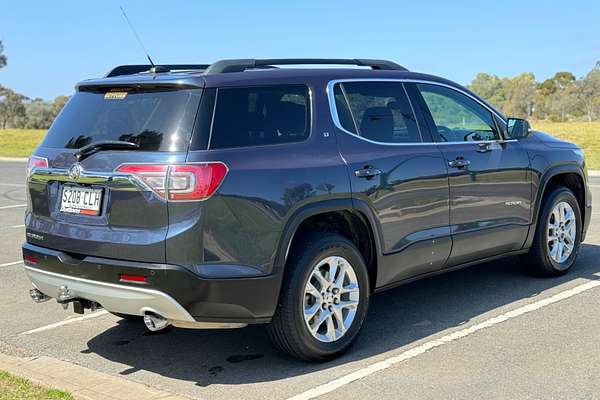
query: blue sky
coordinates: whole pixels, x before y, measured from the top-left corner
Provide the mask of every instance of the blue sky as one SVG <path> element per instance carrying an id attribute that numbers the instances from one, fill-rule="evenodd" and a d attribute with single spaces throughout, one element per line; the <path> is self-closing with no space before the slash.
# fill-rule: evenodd
<path id="1" fill-rule="evenodd" d="M 600 57 L 600 1 L 542 1 L 538 0 L 502 1 L 335 1 L 197 1 L 191 2 L 155 1 L 109 1 L 19 2 L 2 0 L 0 16 L 0 39 L 4 44 L 9 65 L 0 70 L 0 83 L 28 96 L 49 99 L 62 94 L 71 94 L 76 81 L 104 75 L 114 65 L 145 62 L 143 54 L 120 13 L 119 4 L 124 6 L 155 61 L 159 63 L 206 63 L 223 58 L 304 57 L 384 58 L 394 60 L 412 70 L 438 74 L 466 85 L 480 71 L 508 77 L 525 71 L 533 72 L 539 81 L 549 77 L 557 71 L 568 70 L 580 76 L 589 71 Z"/>

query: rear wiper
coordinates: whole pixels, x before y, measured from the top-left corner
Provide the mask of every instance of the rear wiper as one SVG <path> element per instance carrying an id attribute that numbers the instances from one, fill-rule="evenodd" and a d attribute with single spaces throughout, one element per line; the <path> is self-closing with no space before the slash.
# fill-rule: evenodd
<path id="1" fill-rule="evenodd" d="M 80 161 L 95 153 L 99 151 L 106 150 L 132 150 L 139 149 L 139 145 L 135 143 L 126 141 L 121 141 L 105 140 L 92 143 L 81 148 L 75 153 L 75 157 Z"/>

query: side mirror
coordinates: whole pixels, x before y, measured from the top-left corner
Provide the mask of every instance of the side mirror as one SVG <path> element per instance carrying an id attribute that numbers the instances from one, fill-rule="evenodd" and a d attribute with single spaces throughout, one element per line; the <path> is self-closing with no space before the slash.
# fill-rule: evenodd
<path id="1" fill-rule="evenodd" d="M 527 137 L 531 133 L 532 129 L 528 121 L 524 119 L 516 118 L 508 118 L 507 124 L 508 128 L 507 129 L 508 139 L 519 139 Z"/>

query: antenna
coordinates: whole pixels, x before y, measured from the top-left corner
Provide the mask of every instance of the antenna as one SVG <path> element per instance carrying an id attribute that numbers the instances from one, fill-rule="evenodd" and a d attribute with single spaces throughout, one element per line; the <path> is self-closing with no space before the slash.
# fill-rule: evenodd
<path id="1" fill-rule="evenodd" d="M 142 48 L 146 56 L 152 67 L 150 71 L 155 72 L 156 68 L 156 66 L 152 60 L 147 50 L 132 24 L 129 19 L 123 7 L 119 6 L 125 19 L 129 26 L 132 32 L 136 38 L 138 42 Z"/>

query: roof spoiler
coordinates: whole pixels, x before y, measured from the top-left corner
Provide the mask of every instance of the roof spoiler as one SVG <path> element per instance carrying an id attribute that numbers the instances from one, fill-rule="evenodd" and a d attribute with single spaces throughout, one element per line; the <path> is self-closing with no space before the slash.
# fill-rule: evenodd
<path id="1" fill-rule="evenodd" d="M 177 70 L 182 71 L 193 70 L 202 71 L 207 69 L 210 65 L 208 64 L 170 64 L 153 66 L 149 64 L 143 64 L 139 65 L 123 65 L 113 68 L 105 77 L 112 77 L 126 75 L 130 75 L 145 72 L 153 73 L 175 71 Z"/>

